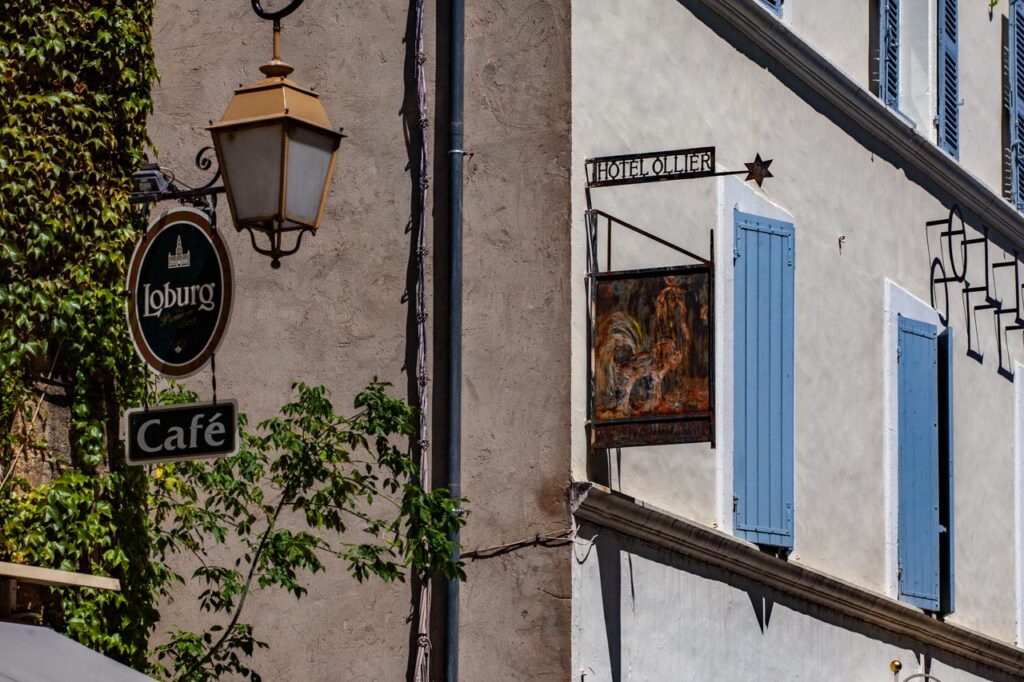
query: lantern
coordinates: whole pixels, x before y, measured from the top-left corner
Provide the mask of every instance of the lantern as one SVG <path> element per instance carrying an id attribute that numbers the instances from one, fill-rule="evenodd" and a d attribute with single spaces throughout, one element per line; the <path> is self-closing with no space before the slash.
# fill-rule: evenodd
<path id="1" fill-rule="evenodd" d="M 272 258 L 272 268 L 280 267 L 280 258 L 298 251 L 303 234 L 316 230 L 320 224 L 342 134 L 332 127 L 317 94 L 298 85 L 287 78 L 294 68 L 280 60 L 280 23 L 274 20 L 273 59 L 259 68 L 266 78 L 252 85 L 238 88 L 221 120 L 210 128 L 236 230 L 248 230 L 255 250 Z M 293 247 L 284 248 L 284 235 L 297 232 Z M 265 235 L 269 247 L 260 246 L 257 234 Z"/>

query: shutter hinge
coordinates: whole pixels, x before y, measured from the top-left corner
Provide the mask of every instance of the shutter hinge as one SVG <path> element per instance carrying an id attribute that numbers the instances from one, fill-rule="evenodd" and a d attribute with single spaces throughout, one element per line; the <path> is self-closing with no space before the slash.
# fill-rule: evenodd
<path id="1" fill-rule="evenodd" d="M 738 509 L 738 496 L 733 495 L 733 513 L 736 513 Z"/>

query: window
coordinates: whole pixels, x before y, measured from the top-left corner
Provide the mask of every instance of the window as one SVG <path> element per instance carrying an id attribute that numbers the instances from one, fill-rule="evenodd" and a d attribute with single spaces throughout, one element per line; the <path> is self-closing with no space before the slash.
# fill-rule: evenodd
<path id="1" fill-rule="evenodd" d="M 738 212 L 734 214 L 735 229 L 734 438 L 733 500 L 734 504 L 734 528 L 738 536 L 762 546 L 791 550 L 794 545 L 793 436 L 794 231 L 792 224 Z"/>
<path id="2" fill-rule="evenodd" d="M 897 531 L 898 593 L 901 600 L 932 612 L 951 613 L 953 609 L 952 442 L 952 367 L 951 332 L 947 330 L 939 335 L 937 326 L 899 315 L 897 348 L 898 398 L 898 526 Z"/>
<path id="3" fill-rule="evenodd" d="M 905 117 L 921 132 L 936 130 L 935 142 L 953 156 L 958 158 L 959 142 L 958 36 L 957 19 L 957 0 L 878 0 L 873 15 L 877 21 L 877 93 L 880 99 Z M 931 18 L 933 10 L 937 13 L 938 21 L 933 39 Z M 933 65 L 932 54 L 937 57 Z"/>
<path id="4" fill-rule="evenodd" d="M 1008 112 L 1008 158 L 1009 178 L 1008 194 L 1011 201 L 1019 210 L 1024 208 L 1024 1 L 1015 0 L 1010 4 L 1007 43 L 1007 95 L 1006 100 Z"/>
<path id="5" fill-rule="evenodd" d="M 781 17 L 782 13 L 782 8 L 784 0 L 760 0 L 761 4 L 762 4 L 771 10 L 772 12 Z"/>

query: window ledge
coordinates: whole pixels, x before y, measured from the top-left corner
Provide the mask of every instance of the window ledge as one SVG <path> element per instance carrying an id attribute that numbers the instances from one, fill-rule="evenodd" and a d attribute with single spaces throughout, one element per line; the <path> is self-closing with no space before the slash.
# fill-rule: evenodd
<path id="1" fill-rule="evenodd" d="M 738 50 L 747 51 L 750 42 L 810 91 L 887 149 L 902 163 L 921 175 L 925 183 L 935 183 L 939 192 L 949 195 L 942 200 L 959 204 L 961 208 L 1007 238 L 1016 246 L 1024 248 L 1024 218 L 1011 204 L 926 137 L 907 126 L 901 118 L 776 18 L 749 0 L 679 0 L 700 19 L 714 28 Z"/>
<path id="2" fill-rule="evenodd" d="M 918 609 L 799 564 L 784 561 L 762 552 L 751 544 L 702 525 L 675 516 L 644 503 L 591 483 L 574 483 L 571 492 L 571 509 L 576 517 L 649 543 L 659 548 L 692 558 L 896 634 L 910 638 L 972 661 L 1015 675 L 1024 674 L 1024 650 L 969 629 L 935 619 Z"/>

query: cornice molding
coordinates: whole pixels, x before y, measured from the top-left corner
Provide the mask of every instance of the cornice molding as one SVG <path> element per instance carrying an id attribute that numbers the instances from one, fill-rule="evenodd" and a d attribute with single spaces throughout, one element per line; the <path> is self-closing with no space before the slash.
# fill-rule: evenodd
<path id="1" fill-rule="evenodd" d="M 866 134 L 873 138 L 909 167 L 933 181 L 967 212 L 1024 249 L 1024 217 L 980 180 L 929 140 L 918 134 L 897 115 L 787 27 L 782 21 L 759 6 L 755 0 L 682 0 L 684 5 L 700 5 L 770 57 L 783 69 L 827 103 L 841 111 Z M 738 49 L 746 46 L 732 42 Z"/>
<path id="2" fill-rule="evenodd" d="M 760 551 L 756 546 L 702 525 L 685 520 L 594 484 L 575 483 L 571 491 L 571 509 L 576 518 L 610 529 L 668 551 L 694 559 L 877 627 L 995 669 L 1015 675 L 1024 675 L 1024 651 L 1015 647 L 972 630 L 935 619 L 918 609 L 804 566 L 782 560 Z"/>

